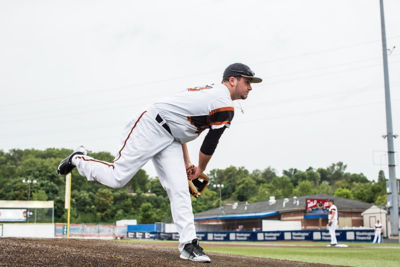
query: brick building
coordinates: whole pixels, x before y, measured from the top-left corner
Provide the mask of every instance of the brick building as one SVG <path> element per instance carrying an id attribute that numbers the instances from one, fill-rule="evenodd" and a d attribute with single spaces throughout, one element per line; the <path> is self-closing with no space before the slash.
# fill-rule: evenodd
<path id="1" fill-rule="evenodd" d="M 363 226 L 363 217 L 361 213 L 370 208 L 372 204 L 359 201 L 353 200 L 321 194 L 298 197 L 278 199 L 271 197 L 269 201 L 265 201 L 252 203 L 242 202 L 237 202 L 233 204 L 195 214 L 195 222 L 197 231 L 225 231 L 240 230 L 247 231 L 262 230 L 262 220 L 269 220 L 294 221 L 301 221 L 302 229 L 325 229 L 328 222 L 328 215 L 325 209 L 306 209 L 306 200 L 323 200 L 333 199 L 338 209 L 339 215 L 339 228 L 350 227 L 358 227 Z"/>

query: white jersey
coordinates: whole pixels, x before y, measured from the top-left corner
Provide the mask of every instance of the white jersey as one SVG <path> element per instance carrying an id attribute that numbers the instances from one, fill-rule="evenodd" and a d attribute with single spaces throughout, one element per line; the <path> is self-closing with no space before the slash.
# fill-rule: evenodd
<path id="1" fill-rule="evenodd" d="M 377 233 L 381 233 L 382 229 L 382 224 L 380 223 L 376 223 L 375 225 L 375 229 Z"/>
<path id="2" fill-rule="evenodd" d="M 329 209 L 329 220 L 332 220 L 333 223 L 337 223 L 338 217 L 338 213 L 337 209 L 335 205 L 331 205 Z M 332 216 L 333 212 L 334 214 L 333 219 Z"/>
<path id="3" fill-rule="evenodd" d="M 201 87 L 188 88 L 174 96 L 163 99 L 154 103 L 149 109 L 155 109 L 166 122 L 171 130 L 172 134 L 177 141 L 181 143 L 185 143 L 197 138 L 202 131 L 209 128 L 216 129 L 226 126 L 229 127 L 234 115 L 234 106 L 231 98 L 229 89 L 225 85 L 221 84 L 216 85 L 212 84 Z"/>

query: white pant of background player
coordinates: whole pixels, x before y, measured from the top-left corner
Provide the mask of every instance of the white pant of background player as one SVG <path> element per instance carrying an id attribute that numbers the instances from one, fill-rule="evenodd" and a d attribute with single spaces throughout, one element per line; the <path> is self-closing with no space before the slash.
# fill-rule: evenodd
<path id="1" fill-rule="evenodd" d="M 332 222 L 331 226 L 328 227 L 331 239 L 331 244 L 337 244 L 336 234 L 335 230 L 336 232 L 337 226 L 337 221 L 332 221 Z"/>
<path id="2" fill-rule="evenodd" d="M 191 201 L 185 167 L 182 146 L 179 142 L 175 141 L 173 136 L 159 123 L 155 120 L 158 114 L 158 109 L 150 108 L 140 116 L 128 124 L 126 132 L 126 138 L 123 142 L 122 147 L 115 159 L 113 163 L 102 162 L 91 158 L 91 157 L 79 155 L 74 157 L 72 161 L 77 168 L 80 174 L 86 177 L 91 181 L 95 180 L 100 183 L 113 188 L 120 188 L 127 184 L 141 167 L 151 159 L 152 160 L 162 185 L 166 191 L 170 200 L 172 216 L 180 236 L 180 240 L 179 250 L 182 251 L 185 244 L 191 242 L 196 236 Z"/>
<path id="3" fill-rule="evenodd" d="M 379 243 L 382 243 L 381 236 L 381 231 L 379 230 L 375 230 L 375 233 L 374 238 L 372 243 L 377 243 L 375 242 Z"/>

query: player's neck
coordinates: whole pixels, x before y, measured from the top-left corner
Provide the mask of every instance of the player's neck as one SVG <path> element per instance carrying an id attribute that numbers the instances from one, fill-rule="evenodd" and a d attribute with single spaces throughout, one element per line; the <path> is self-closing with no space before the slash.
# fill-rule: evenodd
<path id="1" fill-rule="evenodd" d="M 233 86 L 232 86 L 227 82 L 223 82 L 222 84 L 229 90 L 230 96 L 232 100 L 236 100 L 236 98 L 234 96 L 234 90 Z"/>

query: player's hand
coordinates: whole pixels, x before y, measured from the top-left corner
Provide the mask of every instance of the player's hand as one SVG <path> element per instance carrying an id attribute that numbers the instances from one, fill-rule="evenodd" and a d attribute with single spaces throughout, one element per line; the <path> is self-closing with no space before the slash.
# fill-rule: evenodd
<path id="1" fill-rule="evenodd" d="M 197 178 L 201 175 L 202 171 L 197 166 L 193 165 L 190 166 L 190 167 L 186 169 L 188 179 L 191 180 L 193 180 Z"/>

